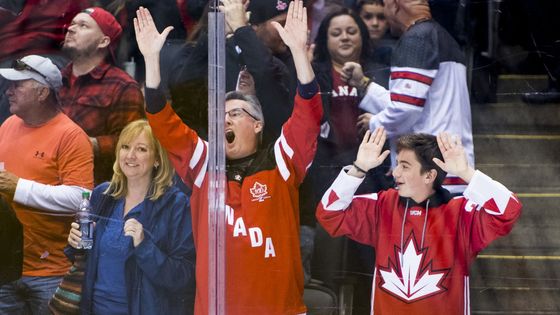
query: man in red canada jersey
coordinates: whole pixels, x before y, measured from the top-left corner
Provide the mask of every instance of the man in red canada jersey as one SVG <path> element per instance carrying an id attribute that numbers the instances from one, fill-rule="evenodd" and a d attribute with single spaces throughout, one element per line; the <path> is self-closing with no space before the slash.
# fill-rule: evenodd
<path id="1" fill-rule="evenodd" d="M 322 104 L 314 74 L 306 54 L 307 30 L 307 16 L 301 0 L 290 3 L 286 25 L 273 24 L 292 53 L 299 83 L 292 115 L 283 126 L 281 135 L 276 142 L 264 147 L 260 146 L 260 136 L 264 123 L 260 104 L 236 92 L 226 94 L 225 111 L 225 147 L 227 163 L 226 214 L 226 314 L 303 314 L 307 311 L 303 301 L 303 276 L 299 245 L 299 228 L 298 189 L 315 154 L 317 137 L 319 133 L 322 114 Z M 146 104 L 147 116 L 156 136 L 169 153 L 173 164 L 182 180 L 192 188 L 191 202 L 193 219 L 193 229 L 197 253 L 195 314 L 208 314 L 208 270 L 208 179 L 207 174 L 208 144 L 204 141 L 177 116 L 159 88 L 160 83 L 159 54 L 164 41 L 171 28 L 166 28 L 161 34 L 157 31 L 148 11 L 142 8 L 138 11 L 135 27 L 139 47 L 146 61 Z"/>

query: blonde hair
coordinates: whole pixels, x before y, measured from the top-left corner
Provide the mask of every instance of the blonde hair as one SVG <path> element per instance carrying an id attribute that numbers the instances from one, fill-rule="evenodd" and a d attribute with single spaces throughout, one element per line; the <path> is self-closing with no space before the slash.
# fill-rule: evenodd
<path id="1" fill-rule="evenodd" d="M 154 153 L 155 160 L 159 163 L 159 167 L 154 167 L 152 174 L 152 183 L 147 196 L 150 200 L 155 201 L 164 194 L 165 190 L 173 184 L 173 180 L 174 170 L 168 158 L 168 154 L 155 137 L 149 124 L 144 118 L 130 123 L 122 130 L 117 143 L 115 151 L 116 158 L 113 167 L 113 175 L 108 188 L 104 193 L 116 198 L 124 198 L 127 194 L 127 179 L 121 170 L 118 157 L 123 143 L 129 143 L 143 132 L 144 132 L 149 141 L 149 147 Z"/>

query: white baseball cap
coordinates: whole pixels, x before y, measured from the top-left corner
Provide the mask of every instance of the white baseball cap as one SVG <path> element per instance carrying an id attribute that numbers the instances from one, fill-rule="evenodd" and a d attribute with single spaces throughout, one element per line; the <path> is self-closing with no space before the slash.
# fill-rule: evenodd
<path id="1" fill-rule="evenodd" d="M 0 75 L 6 79 L 12 81 L 18 81 L 32 79 L 57 91 L 62 85 L 62 79 L 60 71 L 52 62 L 50 59 L 36 55 L 30 55 L 13 61 L 12 68 L 0 68 Z"/>

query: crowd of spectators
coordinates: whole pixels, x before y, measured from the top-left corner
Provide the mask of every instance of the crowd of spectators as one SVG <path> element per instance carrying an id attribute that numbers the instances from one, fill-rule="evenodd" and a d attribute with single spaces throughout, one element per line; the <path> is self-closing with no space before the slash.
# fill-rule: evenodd
<path id="1" fill-rule="evenodd" d="M 225 13 L 226 92 L 225 142 L 226 158 L 226 309 L 228 314 L 305 314 L 304 286 L 311 282 L 317 225 L 315 211 L 330 234 L 350 236 L 345 246 L 355 246 L 361 265 L 360 271 L 370 276 L 367 290 L 387 255 L 377 259 L 373 249 L 357 243 L 379 246 L 377 236 L 366 239 L 359 233 L 360 217 L 348 224 L 338 215 L 349 206 L 353 194 L 385 192 L 421 205 L 443 186 L 458 196 L 473 183 L 495 187 L 501 198 L 509 199 L 512 193 L 482 174 L 473 175 L 474 157 L 466 61 L 460 45 L 433 17 L 427 0 L 364 0 L 352 1 L 320 0 L 221 0 L 216 8 L 213 1 L 23 0 L 0 3 L 0 35 L 4 49 L 0 50 L 0 188 L 2 211 L 14 232 L 24 240 L 4 247 L 23 257 L 6 262 L 7 275 L 0 274 L 0 313 L 45 314 L 50 313 L 115 314 L 208 314 L 208 141 L 208 13 L 216 10 Z M 422 187 L 427 195 L 391 190 L 396 184 L 405 187 L 396 170 L 403 168 L 401 135 L 421 132 L 435 150 L 455 155 L 421 154 L 415 142 L 403 150 L 424 159 L 438 158 L 439 163 L 418 169 L 421 174 L 436 172 Z M 88 253 L 78 247 L 81 234 L 73 216 L 80 203 L 82 192 L 93 192 L 91 200 L 96 221 L 94 248 Z M 65 276 L 74 272 L 80 261 L 83 277 L 77 285 L 61 285 Z M 385 313 L 393 305 L 404 312 L 413 310 L 405 299 L 375 307 Z M 495 235 L 505 234 L 518 216 L 519 206 L 511 205 L 507 225 Z M 375 141 L 375 164 L 362 154 L 370 142 Z M 504 209 L 489 208 L 483 221 L 504 215 Z M 453 311 L 459 308 L 458 290 L 453 290 Z M 457 138 L 434 140 L 443 132 L 451 132 Z M 471 199 L 483 206 L 493 194 Z M 326 286 L 336 290 L 335 279 L 322 279 Z M 407 228 L 405 238 L 415 233 L 416 226 Z M 345 192 L 341 180 L 356 190 Z M 382 290 L 379 278 L 372 290 Z M 478 244 L 481 250 L 494 237 Z M 403 249 L 404 222 L 399 250 Z"/>

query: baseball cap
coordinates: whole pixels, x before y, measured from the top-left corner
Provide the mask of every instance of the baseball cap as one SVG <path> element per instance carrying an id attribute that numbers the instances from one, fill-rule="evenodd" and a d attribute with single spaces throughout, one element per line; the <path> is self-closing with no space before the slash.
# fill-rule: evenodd
<path id="1" fill-rule="evenodd" d="M 122 28 L 113 15 L 107 11 L 102 8 L 98 7 L 91 7 L 81 11 L 92 17 L 100 28 L 104 35 L 108 36 L 111 42 L 109 47 L 112 54 L 114 58 L 114 50 L 116 47 L 122 33 Z"/>
<path id="2" fill-rule="evenodd" d="M 36 55 L 31 55 L 15 60 L 12 64 L 12 68 L 0 68 L 0 75 L 6 79 L 12 81 L 18 81 L 32 79 L 42 84 L 46 85 L 55 90 L 59 89 L 62 85 L 62 79 L 60 71 L 52 62 L 49 58 Z"/>
<path id="3" fill-rule="evenodd" d="M 282 14 L 287 12 L 289 7 L 289 2 L 292 0 L 255 0 L 251 1 L 247 10 L 251 12 L 250 19 L 250 24 L 259 24 L 275 17 Z"/>

